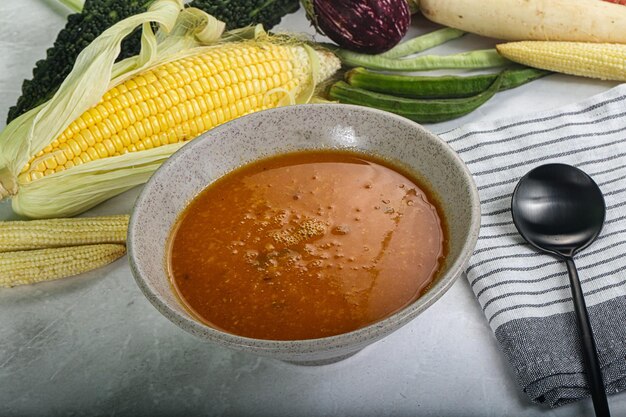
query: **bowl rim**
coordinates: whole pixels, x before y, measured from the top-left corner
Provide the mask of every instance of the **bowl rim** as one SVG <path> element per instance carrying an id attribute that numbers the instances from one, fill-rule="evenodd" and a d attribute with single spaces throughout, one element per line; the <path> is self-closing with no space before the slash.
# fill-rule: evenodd
<path id="1" fill-rule="evenodd" d="M 281 353 L 300 354 L 317 352 L 322 345 L 325 351 L 338 350 L 354 345 L 356 340 L 363 341 L 368 340 L 373 341 L 384 337 L 394 330 L 406 324 L 440 298 L 456 281 L 463 271 L 473 253 L 478 238 L 480 227 L 480 200 L 477 188 L 472 175 L 465 163 L 451 146 L 437 135 L 417 123 L 393 113 L 367 107 L 335 103 L 331 104 L 305 104 L 275 108 L 249 114 L 223 124 L 204 133 L 180 148 L 165 161 L 151 176 L 141 191 L 134 204 L 128 227 L 127 242 L 128 257 L 131 271 L 136 283 L 144 295 L 159 312 L 183 330 L 211 341 L 236 349 L 262 351 L 269 353 Z M 430 140 L 440 143 L 447 156 L 455 161 L 470 189 L 471 221 L 468 235 L 460 250 L 460 255 L 449 267 L 447 272 L 441 275 L 432 287 L 419 298 L 386 318 L 355 330 L 337 335 L 314 339 L 282 340 L 258 339 L 237 335 L 213 328 L 170 308 L 150 286 L 144 278 L 135 260 L 136 256 L 134 248 L 135 232 L 141 206 L 146 199 L 154 183 L 160 180 L 160 173 L 173 164 L 191 149 L 194 143 L 210 139 L 214 135 L 226 131 L 237 125 L 238 121 L 263 116 L 266 112 L 277 113 L 295 110 L 310 114 L 311 111 L 349 111 L 376 115 L 391 119 L 411 129 L 421 131 Z"/>

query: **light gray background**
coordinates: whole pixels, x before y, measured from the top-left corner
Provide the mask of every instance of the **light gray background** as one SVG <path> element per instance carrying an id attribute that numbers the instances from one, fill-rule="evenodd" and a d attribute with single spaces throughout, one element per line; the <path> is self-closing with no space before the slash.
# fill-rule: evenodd
<path id="1" fill-rule="evenodd" d="M 141 294 L 131 276 L 125 258 L 105 268 L 79 277 L 31 286 L 0 290 L 0 416 L 172 416 L 176 415 L 281 416 L 580 416 L 593 414 L 589 400 L 551 410 L 531 404 L 520 391 L 465 279 L 461 278 L 441 300 L 407 326 L 342 363 L 321 367 L 300 367 L 230 351 L 207 344 L 177 328 L 158 313 Z M 0 127 L 4 126 L 6 112 L 19 95 L 22 79 L 29 75 L 36 60 L 42 58 L 64 23 L 65 10 L 50 0 L 4 0 L 0 1 Z M 557 107 L 608 89 L 616 84 L 566 76 L 554 75 L 512 91 L 501 93 L 470 116 L 429 127 L 437 133 L 473 121 L 496 118 Z M 92 210 L 89 215 L 128 213 L 138 190 L 133 190 Z M 493 41 L 469 36 L 435 50 L 444 53 L 493 46 Z M 313 33 L 301 12 L 283 19 L 281 28 Z M 609 397 L 614 416 L 626 415 L 626 394 Z M 411 33 L 429 30 L 435 27 L 418 18 Z M 0 203 L 0 219 L 14 218 L 8 203 Z"/>

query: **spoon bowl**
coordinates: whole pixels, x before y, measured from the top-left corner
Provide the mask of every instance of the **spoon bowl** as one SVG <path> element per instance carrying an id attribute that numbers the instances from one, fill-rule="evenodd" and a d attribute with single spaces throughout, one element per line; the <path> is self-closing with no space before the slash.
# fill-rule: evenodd
<path id="1" fill-rule="evenodd" d="M 589 246 L 599 235 L 603 226 L 606 212 L 604 198 L 598 186 L 587 174 L 575 167 L 563 164 L 547 164 L 533 169 L 520 180 L 513 194 L 512 203 L 512 214 L 515 225 L 526 240 L 535 247 L 558 256 L 572 257 L 575 253 Z"/>
<path id="2" fill-rule="evenodd" d="M 579 169 L 566 164 L 548 164 L 537 167 L 521 178 L 514 191 L 511 204 L 513 221 L 520 234 L 535 248 L 558 257 L 565 261 L 568 271 L 575 313 L 583 350 L 583 359 L 591 392 L 596 416 L 609 417 L 610 413 L 596 347 L 583 293 L 573 257 L 579 251 L 589 246 L 600 234 L 605 220 L 606 206 L 601 190 L 591 177 Z"/>

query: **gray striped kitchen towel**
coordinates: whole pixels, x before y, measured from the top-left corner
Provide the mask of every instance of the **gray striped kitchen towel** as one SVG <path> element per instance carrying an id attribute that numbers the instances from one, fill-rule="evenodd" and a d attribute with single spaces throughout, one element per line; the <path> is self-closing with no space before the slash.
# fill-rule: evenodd
<path id="1" fill-rule="evenodd" d="M 589 395 L 587 387 L 568 280 L 564 263 L 531 248 L 517 233 L 510 214 L 510 198 L 517 181 L 532 168 L 545 163 L 560 162 L 574 165 L 585 171 L 598 183 L 604 194 L 608 211 L 605 226 L 598 240 L 575 258 L 578 268 L 596 340 L 607 391 L 613 393 L 626 389 L 626 244 L 626 83 L 585 101 L 553 111 L 490 122 L 477 122 L 439 135 L 456 150 L 474 175 L 482 203 L 482 222 L 479 240 L 467 271 L 467 278 L 502 349 L 515 371 L 518 380 L 525 393 L 535 402 L 558 406 Z"/>

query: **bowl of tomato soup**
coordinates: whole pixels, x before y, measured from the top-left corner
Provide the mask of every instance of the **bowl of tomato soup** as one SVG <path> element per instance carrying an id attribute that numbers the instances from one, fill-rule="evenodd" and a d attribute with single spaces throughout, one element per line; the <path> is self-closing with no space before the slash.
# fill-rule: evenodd
<path id="1" fill-rule="evenodd" d="M 141 290 L 160 312 L 183 329 L 222 346 L 296 363 L 321 364 L 345 358 L 403 326 L 443 295 L 461 273 L 475 246 L 479 227 L 479 204 L 475 185 L 465 165 L 447 144 L 418 124 L 386 112 L 360 107 L 334 104 L 292 106 L 255 113 L 220 126 L 181 148 L 154 174 L 139 196 L 130 222 L 128 241 L 131 268 Z"/>

